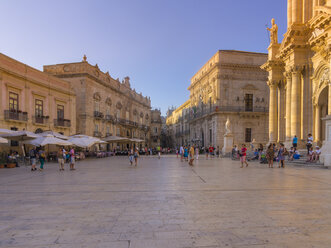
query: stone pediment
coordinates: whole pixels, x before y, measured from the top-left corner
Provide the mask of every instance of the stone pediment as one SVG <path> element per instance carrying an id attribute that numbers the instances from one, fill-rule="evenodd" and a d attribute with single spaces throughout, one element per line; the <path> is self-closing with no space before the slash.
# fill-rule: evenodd
<path id="1" fill-rule="evenodd" d="M 95 92 L 97 93 L 94 93 L 93 98 L 94 100 L 99 101 L 101 100 L 101 96 L 99 92 Z"/>

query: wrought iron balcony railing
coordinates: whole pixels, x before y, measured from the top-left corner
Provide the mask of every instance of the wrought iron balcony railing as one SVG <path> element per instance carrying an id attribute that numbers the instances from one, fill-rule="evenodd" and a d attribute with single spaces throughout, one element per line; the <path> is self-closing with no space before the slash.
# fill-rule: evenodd
<path id="1" fill-rule="evenodd" d="M 27 112 L 23 112 L 19 110 L 5 110 L 4 112 L 4 116 L 5 120 L 12 120 L 21 121 L 25 122 L 28 121 L 28 114 Z"/>
<path id="2" fill-rule="evenodd" d="M 99 118 L 100 119 L 104 117 L 103 113 L 98 111 L 94 111 L 94 116 L 95 118 Z"/>
<path id="3" fill-rule="evenodd" d="M 48 124 L 49 118 L 49 116 L 33 116 L 33 123 L 36 124 L 41 124 L 45 125 Z"/>
<path id="4" fill-rule="evenodd" d="M 67 119 L 54 119 L 54 126 L 57 127 L 71 127 L 71 121 Z"/>

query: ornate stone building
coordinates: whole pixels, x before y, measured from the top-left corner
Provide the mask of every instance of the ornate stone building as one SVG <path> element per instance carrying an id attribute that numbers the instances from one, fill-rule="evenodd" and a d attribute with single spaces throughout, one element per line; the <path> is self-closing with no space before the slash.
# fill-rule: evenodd
<path id="1" fill-rule="evenodd" d="M 13 130 L 25 130 L 33 132 L 42 132 L 47 130 L 51 130 L 62 133 L 66 135 L 76 134 L 76 97 L 69 82 L 56 78 L 22 63 L 0 53 L 0 100 L 1 104 L 0 109 L 0 127 Z"/>
<path id="2" fill-rule="evenodd" d="M 225 130 L 225 122 L 229 117 L 233 132 L 235 144 L 246 143 L 251 142 L 254 138 L 256 142 L 267 143 L 268 125 L 267 121 L 269 92 L 265 82 L 268 74 L 259 68 L 267 59 L 267 54 L 238 51 L 226 50 L 220 50 L 192 77 L 191 84 L 188 89 L 190 92 L 190 99 L 177 109 L 170 114 L 167 119 L 167 124 L 171 127 L 175 142 L 175 146 L 193 143 L 202 147 L 212 145 L 221 149 L 223 146 Z"/>
<path id="3" fill-rule="evenodd" d="M 160 146 L 161 138 L 162 125 L 161 112 L 159 109 L 153 109 L 155 110 L 151 110 L 151 116 L 150 135 L 150 147 L 155 148 L 159 146 Z"/>
<path id="4" fill-rule="evenodd" d="M 327 140 L 331 141 L 331 123 L 328 130 L 327 123 L 330 118 L 331 112 L 331 99 L 330 74 L 331 58 L 330 54 L 331 48 L 331 0 L 288 0 L 287 19 L 288 27 L 283 39 L 279 44 L 277 38 L 271 39 L 271 43 L 268 49 L 269 52 L 268 61 L 261 67 L 269 73 L 268 83 L 270 91 L 269 142 L 285 142 L 289 146 L 294 135 L 298 136 L 300 148 L 305 146 L 308 132 L 313 134 L 314 141 L 320 145 Z M 270 30 L 272 37 L 277 37 L 277 27 L 275 22 Z"/>
<path id="5" fill-rule="evenodd" d="M 149 97 L 145 97 L 131 88 L 128 76 L 121 82 L 117 79 L 113 79 L 108 72 L 105 73 L 100 70 L 97 65 L 94 66 L 88 63 L 85 55 L 82 62 L 75 63 L 71 63 L 51 65 L 44 66 L 44 72 L 71 83 L 77 98 L 76 110 L 77 114 L 77 133 L 98 137 L 115 136 L 143 139 L 145 141 L 139 145 L 143 146 L 148 145 L 150 140 L 150 128 L 151 102 Z M 128 147 L 129 143 L 116 144 L 123 148 Z"/>

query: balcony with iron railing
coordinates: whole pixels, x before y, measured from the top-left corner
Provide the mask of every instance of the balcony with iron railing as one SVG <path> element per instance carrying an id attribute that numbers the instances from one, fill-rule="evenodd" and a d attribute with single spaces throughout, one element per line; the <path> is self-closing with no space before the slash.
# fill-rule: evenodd
<path id="1" fill-rule="evenodd" d="M 94 111 L 94 118 L 98 119 L 102 119 L 104 117 L 103 113 L 98 111 Z"/>
<path id="2" fill-rule="evenodd" d="M 126 126 L 138 127 L 138 123 L 133 121 L 121 118 L 118 118 L 117 121 L 118 123 Z"/>
<path id="3" fill-rule="evenodd" d="M 104 117 L 105 120 L 110 122 L 114 122 L 115 120 L 114 116 L 110 115 L 111 114 L 106 114 Z"/>
<path id="4" fill-rule="evenodd" d="M 10 120 L 18 121 L 23 122 L 27 122 L 28 120 L 28 114 L 27 112 L 23 112 L 19 110 L 4 110 L 4 119 L 9 121 Z"/>
<path id="5" fill-rule="evenodd" d="M 33 116 L 33 122 L 34 124 L 47 125 L 49 121 L 49 116 L 44 116 L 36 115 L 38 116 Z"/>
<path id="6" fill-rule="evenodd" d="M 54 126 L 57 127 L 62 127 L 67 128 L 71 127 L 71 121 L 67 119 L 54 119 Z"/>

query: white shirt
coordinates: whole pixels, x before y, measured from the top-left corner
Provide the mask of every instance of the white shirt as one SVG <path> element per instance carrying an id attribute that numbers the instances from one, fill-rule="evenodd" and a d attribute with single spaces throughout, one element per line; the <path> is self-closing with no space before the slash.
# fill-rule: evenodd
<path id="1" fill-rule="evenodd" d="M 313 140 L 313 139 L 312 135 L 311 137 L 308 137 L 308 143 L 311 144 L 312 144 Z"/>
<path id="2" fill-rule="evenodd" d="M 321 154 L 321 153 L 320 149 L 316 149 L 315 153 L 318 155 Z"/>

